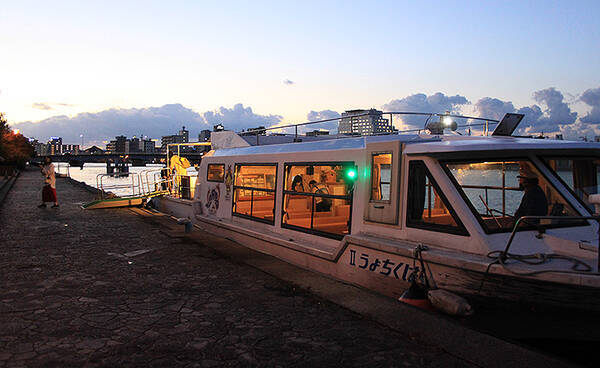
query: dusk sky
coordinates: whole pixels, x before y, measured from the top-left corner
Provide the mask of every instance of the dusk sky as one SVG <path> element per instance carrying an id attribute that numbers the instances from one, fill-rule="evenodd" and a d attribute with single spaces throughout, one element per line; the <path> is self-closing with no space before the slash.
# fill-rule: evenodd
<path id="1" fill-rule="evenodd" d="M 0 8 L 0 107 L 11 124 L 22 127 L 25 133 L 45 140 L 42 124 L 69 138 L 85 134 L 92 141 L 106 139 L 120 133 L 139 132 L 158 137 L 186 123 L 194 133 L 218 120 L 237 128 L 307 121 L 311 117 L 331 116 L 353 108 L 404 109 L 436 109 L 480 115 L 522 110 L 531 112 L 529 131 L 562 132 L 568 135 L 597 134 L 600 121 L 600 1 L 367 1 L 271 1 L 104 1 L 5 1 Z"/>

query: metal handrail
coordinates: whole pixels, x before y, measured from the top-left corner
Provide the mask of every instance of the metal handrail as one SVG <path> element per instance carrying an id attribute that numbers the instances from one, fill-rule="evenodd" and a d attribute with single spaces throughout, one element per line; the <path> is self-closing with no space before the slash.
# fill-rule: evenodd
<path id="1" fill-rule="evenodd" d="M 156 189 L 156 184 L 161 182 L 161 179 L 157 180 L 157 174 L 160 178 L 160 173 L 163 168 L 157 169 L 150 169 L 144 170 L 139 173 L 141 185 L 142 194 L 149 194 L 156 191 L 152 189 L 151 184 Z M 149 176 L 152 173 L 154 173 L 152 182 L 149 177 Z M 144 180 L 143 182 L 144 176 L 146 180 L 144 184 Z"/>
<path id="2" fill-rule="evenodd" d="M 598 226 L 597 232 L 598 236 L 598 247 L 597 266 L 598 271 L 600 271 L 600 215 L 595 216 L 522 216 L 516 221 L 510 237 L 504 250 L 501 255 L 503 261 L 508 258 L 508 252 L 515 236 L 520 222 L 530 219 L 536 219 L 543 220 L 541 219 L 560 220 L 593 220 L 597 222 Z"/>
<path id="3" fill-rule="evenodd" d="M 99 190 L 99 199 L 104 199 L 105 190 L 112 189 L 131 188 L 131 196 L 136 196 L 136 187 L 137 189 L 137 193 L 141 194 L 140 184 L 140 180 L 138 174 L 134 173 L 114 173 L 112 174 L 98 174 L 96 177 L 96 186 Z M 109 186 L 105 186 L 103 181 L 105 177 L 119 177 L 122 176 L 126 177 L 131 176 L 131 185 L 127 184 L 114 184 Z M 137 176 L 137 185 L 135 179 Z"/>
<path id="4" fill-rule="evenodd" d="M 256 135 L 258 142 L 258 137 L 267 131 L 274 130 L 279 130 L 289 128 L 295 128 L 294 136 L 298 138 L 298 127 L 303 126 L 323 123 L 345 119 L 353 119 L 366 116 L 379 115 L 390 115 L 390 124 L 393 124 L 393 115 L 428 116 L 427 120 L 434 116 L 441 117 L 445 116 L 462 119 L 466 119 L 479 121 L 483 121 L 485 123 L 473 124 L 466 124 L 457 126 L 457 129 L 469 127 L 484 126 L 485 135 L 488 135 L 489 131 L 489 123 L 497 124 L 501 121 L 493 119 L 452 114 L 438 113 L 406 112 L 397 111 L 395 112 L 388 112 L 366 113 L 340 117 L 319 120 L 287 125 L 278 126 L 274 126 L 266 128 L 262 128 L 251 131 L 241 132 L 245 135 Z M 379 133 L 374 135 L 388 135 L 412 132 L 420 132 L 427 129 L 423 128 L 418 128 L 386 133 Z M 346 135 L 342 135 L 339 134 L 335 137 L 349 137 Z"/>

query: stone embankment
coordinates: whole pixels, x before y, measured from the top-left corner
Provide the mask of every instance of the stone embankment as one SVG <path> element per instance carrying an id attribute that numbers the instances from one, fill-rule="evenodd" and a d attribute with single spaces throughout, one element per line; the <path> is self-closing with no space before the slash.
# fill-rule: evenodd
<path id="1" fill-rule="evenodd" d="M 42 181 L 38 171 L 29 170 L 22 172 L 0 210 L 0 367 L 67 367 L 76 366 L 99 367 L 178 367 L 248 366 L 287 367 L 321 366 L 388 367 L 466 367 L 483 365 L 448 352 L 438 344 L 425 344 L 412 338 L 410 332 L 391 328 L 320 298 L 210 247 L 181 236 L 183 229 L 160 227 L 152 216 L 137 216 L 141 212 L 128 209 L 82 210 L 79 205 L 94 199 L 91 193 L 65 179 L 58 179 L 57 188 L 60 208 L 37 209 Z M 196 229 L 196 238 L 204 238 Z"/>
<path id="2" fill-rule="evenodd" d="M 16 168 L 8 166 L 0 166 L 0 206 L 1 206 L 5 198 L 15 182 L 20 173 Z"/>

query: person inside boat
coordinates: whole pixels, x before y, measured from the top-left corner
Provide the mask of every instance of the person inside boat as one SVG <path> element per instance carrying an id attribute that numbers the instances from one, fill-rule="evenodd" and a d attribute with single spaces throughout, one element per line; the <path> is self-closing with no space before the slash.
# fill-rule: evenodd
<path id="1" fill-rule="evenodd" d="M 316 203 L 315 207 L 317 212 L 327 212 L 331 210 L 332 202 L 330 198 L 316 197 L 315 199 Z M 329 194 L 327 187 L 325 185 L 319 184 L 314 180 L 312 180 L 308 183 L 312 193 L 319 194 Z"/>
<path id="2" fill-rule="evenodd" d="M 297 192 L 305 192 L 304 187 L 302 175 L 295 175 L 293 179 L 291 185 L 291 190 Z"/>
<path id="3" fill-rule="evenodd" d="M 548 211 L 548 202 L 545 193 L 539 185 L 539 181 L 537 175 L 526 165 L 522 165 L 518 176 L 519 180 L 519 188 L 524 191 L 524 193 L 519 206 L 514 215 L 514 221 L 516 221 L 523 216 L 546 216 Z M 530 224 L 538 224 L 539 220 L 535 219 L 531 219 L 526 221 Z"/>
<path id="4" fill-rule="evenodd" d="M 291 191 L 300 193 L 305 192 L 304 188 L 303 179 L 302 175 L 297 174 L 293 178 L 290 186 L 291 190 Z M 289 210 L 290 204 L 291 199 L 298 197 L 298 198 L 302 198 L 302 196 L 294 195 L 287 195 L 286 198 L 285 204 L 284 215 L 286 219 L 289 219 L 290 215 L 287 211 Z"/>

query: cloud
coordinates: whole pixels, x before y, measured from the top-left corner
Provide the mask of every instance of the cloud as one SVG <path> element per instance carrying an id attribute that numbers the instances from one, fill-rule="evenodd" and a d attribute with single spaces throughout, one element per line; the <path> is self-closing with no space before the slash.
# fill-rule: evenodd
<path id="1" fill-rule="evenodd" d="M 317 121 L 322 120 L 333 119 L 337 118 L 341 116 L 338 112 L 332 110 L 328 110 L 314 111 L 311 110 L 307 115 L 307 121 Z M 337 132 L 339 120 L 335 120 L 334 121 L 317 124 L 308 125 L 303 128 L 303 131 L 311 131 L 317 129 L 323 129 Z"/>
<path id="2" fill-rule="evenodd" d="M 474 106 L 475 111 L 478 113 L 478 117 L 483 117 L 492 119 L 496 120 L 500 120 L 506 113 L 511 113 L 515 111 L 514 105 L 509 101 L 503 101 L 499 99 L 495 98 L 488 97 L 484 97 L 477 101 Z"/>
<path id="3" fill-rule="evenodd" d="M 600 136 L 600 125 L 584 123 L 578 120 L 572 124 L 560 126 L 560 132 L 565 139 L 576 140 L 580 139 L 585 138 L 593 140 L 595 136 Z"/>
<path id="4" fill-rule="evenodd" d="M 588 89 L 581 95 L 580 100 L 592 108 L 590 112 L 581 118 L 581 122 L 592 124 L 600 124 L 600 88 L 596 88 L 594 89 Z"/>
<path id="5" fill-rule="evenodd" d="M 469 104 L 469 101 L 463 96 L 458 95 L 452 96 L 447 96 L 440 92 L 428 96 L 422 93 L 411 95 L 401 99 L 393 100 L 381 107 L 385 111 L 421 112 L 428 113 L 443 113 L 447 111 L 454 113 L 458 112 L 461 105 Z M 398 116 L 398 118 L 394 117 L 394 124 L 400 130 L 423 128 L 425 122 L 427 118 L 426 116 Z"/>
<path id="6" fill-rule="evenodd" d="M 49 104 L 41 102 L 36 102 L 32 104 L 32 108 L 42 110 L 51 110 L 53 109 Z"/>
<path id="7" fill-rule="evenodd" d="M 85 141 L 99 141 L 112 139 L 117 135 L 124 135 L 129 136 L 144 134 L 154 138 L 159 138 L 164 135 L 174 135 L 184 124 L 189 131 L 191 137 L 198 134 L 199 130 L 209 128 L 201 115 L 179 104 L 169 104 L 161 107 L 123 109 L 115 108 L 95 113 L 81 113 L 71 117 L 63 115 L 51 117 L 38 122 L 24 122 L 15 124 L 26 136 L 33 137 L 41 141 L 47 140 L 50 136 L 62 136 L 65 143 L 75 143 L 81 141 L 80 134 L 84 134 Z"/>
<path id="8" fill-rule="evenodd" d="M 474 106 L 477 116 L 500 120 L 505 114 L 514 112 L 524 114 L 524 118 L 519 127 L 517 134 L 554 133 L 562 131 L 568 131 L 570 136 L 573 130 L 567 127 L 577 120 L 577 113 L 572 111 L 564 99 L 564 95 L 559 91 L 553 87 L 533 92 L 533 99 L 541 105 L 534 104 L 530 106 L 526 106 L 516 109 L 512 102 L 489 97 L 485 97 L 477 101 Z M 544 111 L 540 105 L 547 108 Z"/>
<path id="9" fill-rule="evenodd" d="M 51 110 L 56 109 L 52 106 L 69 107 L 74 107 L 75 105 L 70 104 L 62 102 L 58 103 L 35 102 L 34 102 L 32 105 L 32 108 L 42 110 Z"/>
<path id="10" fill-rule="evenodd" d="M 286 79 L 282 82 L 286 85 L 292 85 L 296 83 L 288 79 Z"/>
<path id="11" fill-rule="evenodd" d="M 543 114 L 535 122 L 535 124 L 531 124 L 529 127 L 538 130 L 536 131 L 552 132 L 560 130 L 559 125 L 568 125 L 574 123 L 577 117 L 577 112 L 572 112 L 568 104 L 564 100 L 564 95 L 552 87 L 546 89 L 537 91 L 532 94 L 535 101 L 547 107 Z"/>
<path id="12" fill-rule="evenodd" d="M 230 109 L 225 107 L 221 107 L 213 111 L 206 111 L 202 116 L 208 125 L 211 127 L 220 123 L 224 125 L 227 130 L 240 131 L 244 129 L 262 126 L 268 127 L 280 123 L 283 119 L 283 117 L 279 115 L 259 115 L 254 113 L 251 107 L 244 107 L 243 104 L 236 104 Z"/>
<path id="13" fill-rule="evenodd" d="M 310 121 L 316 121 L 321 120 L 332 119 L 337 118 L 341 116 L 338 112 L 332 110 L 328 110 L 314 111 L 311 110 L 307 115 L 307 120 Z"/>

